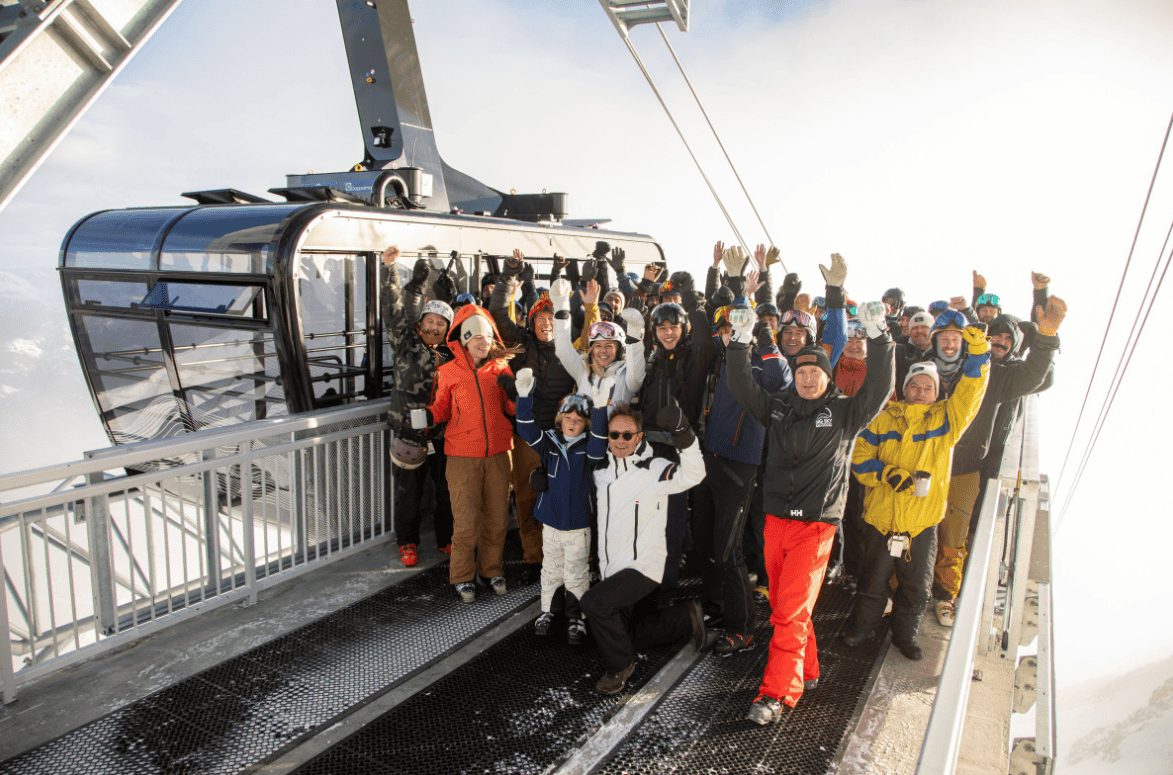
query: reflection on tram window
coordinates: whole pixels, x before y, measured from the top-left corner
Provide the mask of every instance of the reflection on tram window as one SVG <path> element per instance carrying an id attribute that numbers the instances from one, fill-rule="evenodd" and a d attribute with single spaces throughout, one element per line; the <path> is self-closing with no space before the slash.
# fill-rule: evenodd
<path id="1" fill-rule="evenodd" d="M 143 282 L 120 281 L 110 280 L 83 280 L 76 281 L 77 292 L 81 304 L 95 306 L 99 305 L 108 307 L 125 308 L 138 305 L 147 293 L 147 284 Z"/>
<path id="2" fill-rule="evenodd" d="M 254 301 L 263 300 L 260 286 L 219 285 L 198 283 L 183 283 L 160 281 L 146 294 L 136 306 L 159 308 L 168 310 L 244 316 L 264 319 L 264 312 L 260 304 L 254 305 Z"/>
<path id="3" fill-rule="evenodd" d="M 195 210 L 183 217 L 168 234 L 160 255 L 159 269 L 209 272 L 264 273 L 270 269 L 271 243 L 285 216 L 298 207 L 288 205 L 275 205 L 238 208 L 203 208 Z"/>
<path id="4" fill-rule="evenodd" d="M 285 397 L 280 382 L 280 369 L 271 330 L 251 331 L 190 323 L 172 322 L 169 328 L 179 379 L 192 421 L 197 428 L 220 426 L 285 414 Z"/>
<path id="5" fill-rule="evenodd" d="M 147 270 L 152 268 L 152 248 L 170 223 L 191 208 L 181 207 L 107 211 L 96 214 L 84 220 L 70 239 L 64 262 L 67 267 Z"/>
<path id="6" fill-rule="evenodd" d="M 367 304 L 366 259 L 363 255 L 302 253 L 298 266 L 298 291 L 302 338 L 316 405 L 332 405 L 361 396 L 365 390 L 366 325 Z"/>

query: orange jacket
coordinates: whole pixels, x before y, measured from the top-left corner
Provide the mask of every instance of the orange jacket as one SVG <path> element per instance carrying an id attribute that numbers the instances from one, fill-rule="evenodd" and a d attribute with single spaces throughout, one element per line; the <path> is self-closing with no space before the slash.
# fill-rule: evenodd
<path id="1" fill-rule="evenodd" d="M 435 424 L 448 423 L 444 435 L 447 456 L 482 458 L 511 450 L 513 445 L 513 429 L 509 418 L 515 411 L 513 402 L 508 399 L 497 380 L 500 375 L 513 375 L 505 359 L 490 359 L 475 370 L 468 353 L 460 343 L 460 331 L 463 322 L 473 315 L 482 315 L 492 327 L 497 344 L 504 345 L 490 314 L 481 307 L 470 304 L 458 309 L 448 335 L 448 345 L 456 358 L 437 369 L 433 397 L 430 408 Z"/>

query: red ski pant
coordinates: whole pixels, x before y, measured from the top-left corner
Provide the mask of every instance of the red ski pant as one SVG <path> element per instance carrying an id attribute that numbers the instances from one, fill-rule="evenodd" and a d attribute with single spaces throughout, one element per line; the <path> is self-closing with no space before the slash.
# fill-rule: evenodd
<path id="1" fill-rule="evenodd" d="M 770 590 L 771 618 L 773 630 L 766 667 L 759 694 L 779 699 L 792 707 L 803 694 L 803 681 L 819 677 L 817 647 L 811 614 L 821 586 L 835 535 L 835 524 L 790 520 L 767 514 L 764 532 L 764 555 Z"/>

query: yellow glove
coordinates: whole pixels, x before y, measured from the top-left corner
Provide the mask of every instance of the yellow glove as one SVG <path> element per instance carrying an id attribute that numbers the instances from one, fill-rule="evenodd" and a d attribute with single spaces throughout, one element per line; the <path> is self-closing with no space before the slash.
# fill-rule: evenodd
<path id="1" fill-rule="evenodd" d="M 811 298 L 809 294 L 802 293 L 795 296 L 794 307 L 796 310 L 804 312 L 808 314 L 813 314 L 811 303 Z"/>
<path id="2" fill-rule="evenodd" d="M 1038 325 L 1039 333 L 1048 336 L 1055 336 L 1066 314 L 1067 307 L 1064 301 L 1058 297 L 1053 296 L 1048 299 L 1048 303 L 1045 312 L 1041 306 L 1036 306 L 1036 316 L 1039 320 Z"/>
<path id="3" fill-rule="evenodd" d="M 780 262 L 780 252 L 778 248 L 774 246 L 770 246 L 765 255 L 765 266 L 767 267 Z"/>
<path id="4" fill-rule="evenodd" d="M 981 355 L 986 354 L 989 350 L 989 343 L 986 332 L 983 329 L 976 326 L 967 326 L 962 333 L 964 339 L 967 346 L 967 352 L 971 355 Z"/>

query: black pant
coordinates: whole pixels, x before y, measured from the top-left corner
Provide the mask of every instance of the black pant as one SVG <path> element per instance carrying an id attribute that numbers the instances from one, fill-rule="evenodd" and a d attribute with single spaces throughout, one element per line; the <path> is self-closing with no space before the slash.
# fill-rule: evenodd
<path id="1" fill-rule="evenodd" d="M 749 503 L 743 541 L 743 545 L 748 571 L 757 575 L 757 586 L 768 587 L 768 581 L 764 558 L 764 536 L 765 520 L 762 484 L 764 478 L 765 466 L 764 461 L 758 468 L 756 480 Z"/>
<path id="2" fill-rule="evenodd" d="M 748 506 L 758 468 L 757 464 L 739 462 L 706 452 L 704 456 L 706 477 L 694 491 L 692 519 L 692 531 L 696 549 L 701 552 L 704 561 L 703 582 L 706 602 L 721 608 L 727 632 L 747 634 L 752 628 L 753 597 L 741 545 Z"/>
<path id="3" fill-rule="evenodd" d="M 864 547 L 868 532 L 877 532 L 863 518 L 863 505 L 864 487 L 852 476 L 849 485 L 847 498 L 841 527 L 842 559 L 845 574 L 860 579 L 864 573 L 865 559 Z"/>
<path id="4" fill-rule="evenodd" d="M 889 581 L 894 571 L 899 585 L 893 597 L 893 611 L 891 619 L 891 630 L 894 641 L 907 642 L 915 639 L 926 606 L 929 600 L 936 554 L 936 527 L 924 530 L 912 539 L 911 545 L 900 559 L 890 556 L 887 546 L 888 536 L 868 525 L 864 537 L 864 570 L 860 580 L 850 627 L 852 633 L 870 634 L 879 623 L 883 615 L 889 594 Z"/>
<path id="5" fill-rule="evenodd" d="M 583 595 L 581 605 L 607 672 L 614 674 L 623 670 L 633 662 L 637 650 L 645 650 L 658 645 L 681 641 L 692 633 L 687 605 L 676 605 L 661 609 L 656 606 L 654 593 L 660 585 L 633 569 L 624 569 L 598 583 Z"/>
<path id="6" fill-rule="evenodd" d="M 437 452 L 428 455 L 423 465 L 411 471 L 393 465 L 394 493 L 394 527 L 398 545 L 419 544 L 421 519 L 426 501 L 430 500 L 434 505 L 432 512 L 435 537 L 438 548 L 450 544 L 452 539 L 453 521 L 448 484 L 446 478 L 446 461 L 441 442 L 433 442 Z"/>
<path id="7" fill-rule="evenodd" d="M 666 543 L 667 555 L 664 573 L 661 585 L 665 592 L 669 592 L 676 587 L 679 576 L 681 560 L 686 550 L 689 527 L 689 503 L 690 491 L 672 494 L 668 498 L 666 517 Z M 656 457 L 667 459 L 679 464 L 680 460 L 679 451 L 670 444 L 653 443 L 653 449 Z"/>

